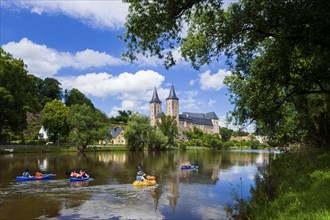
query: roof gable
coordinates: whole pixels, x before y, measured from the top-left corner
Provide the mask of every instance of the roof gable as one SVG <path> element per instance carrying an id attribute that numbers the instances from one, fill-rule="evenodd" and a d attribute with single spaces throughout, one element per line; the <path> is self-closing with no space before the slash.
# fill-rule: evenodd
<path id="1" fill-rule="evenodd" d="M 116 138 L 123 130 L 123 128 L 122 128 L 116 127 L 118 128 L 110 128 L 110 133 L 112 138 Z"/>

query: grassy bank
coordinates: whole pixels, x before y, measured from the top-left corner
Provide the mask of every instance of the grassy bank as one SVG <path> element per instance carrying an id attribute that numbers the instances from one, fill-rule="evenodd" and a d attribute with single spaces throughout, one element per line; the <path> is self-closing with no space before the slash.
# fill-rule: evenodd
<path id="1" fill-rule="evenodd" d="M 233 216 L 237 219 L 271 219 L 282 220 L 295 219 L 299 220 L 306 219 L 330 219 L 330 152 L 306 151 L 304 152 L 283 154 L 275 160 L 270 161 L 270 165 L 260 178 L 256 178 L 256 187 L 251 191 L 252 195 L 250 200 L 241 202 L 239 206 L 240 214 Z"/>
<path id="2" fill-rule="evenodd" d="M 19 153 L 37 153 L 58 152 L 74 152 L 78 151 L 76 146 L 71 146 L 43 145 L 9 145 L 7 146 L 1 146 L 0 149 L 0 154 Z M 127 145 L 89 145 L 85 150 L 85 152 L 95 152 L 116 151 L 126 151 L 130 150 L 125 146 Z M 189 146 L 185 149 L 188 150 L 210 150 L 210 148 L 203 147 Z M 181 149 L 177 148 L 174 147 L 169 150 L 179 150 Z"/>
<path id="3" fill-rule="evenodd" d="M 38 153 L 59 152 L 77 152 L 78 147 L 74 146 L 70 146 L 42 145 L 35 145 L 37 146 L 29 145 L 17 145 L 15 146 L 1 146 L 0 150 L 0 154 L 17 153 Z M 106 151 L 126 151 L 128 150 L 126 146 L 122 145 L 89 145 L 85 150 L 85 152 Z"/>

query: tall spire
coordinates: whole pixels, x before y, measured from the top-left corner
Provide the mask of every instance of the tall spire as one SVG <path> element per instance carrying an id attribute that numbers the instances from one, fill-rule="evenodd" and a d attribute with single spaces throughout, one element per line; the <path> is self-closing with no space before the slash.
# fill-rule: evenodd
<path id="1" fill-rule="evenodd" d="M 155 86 L 154 89 L 152 100 L 151 99 L 150 103 L 161 103 L 160 98 L 159 100 L 158 94 Z"/>
<path id="2" fill-rule="evenodd" d="M 176 95 L 174 88 L 173 83 L 172 83 L 169 96 L 165 99 L 167 100 L 172 99 L 179 100 Z"/>

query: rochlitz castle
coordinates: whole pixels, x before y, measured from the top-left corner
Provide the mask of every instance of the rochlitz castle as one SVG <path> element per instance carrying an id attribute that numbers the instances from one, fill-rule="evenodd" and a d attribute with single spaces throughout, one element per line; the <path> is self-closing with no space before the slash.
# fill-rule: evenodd
<path id="1" fill-rule="evenodd" d="M 216 112 L 202 113 L 196 113 L 184 112 L 179 115 L 179 98 L 176 96 L 173 84 L 172 84 L 169 95 L 166 99 L 166 115 L 175 117 L 178 127 L 179 133 L 190 130 L 193 130 L 194 127 L 200 128 L 203 132 L 208 133 L 215 134 L 219 135 L 219 119 L 215 113 Z M 161 102 L 158 96 L 156 88 L 154 88 L 153 96 L 150 102 L 150 122 L 151 126 L 155 126 L 160 119 L 161 115 L 163 114 L 161 106 Z"/>

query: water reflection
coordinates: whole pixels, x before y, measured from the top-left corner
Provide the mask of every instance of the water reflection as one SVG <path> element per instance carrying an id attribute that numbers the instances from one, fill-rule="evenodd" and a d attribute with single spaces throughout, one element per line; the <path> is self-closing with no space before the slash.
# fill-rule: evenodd
<path id="1" fill-rule="evenodd" d="M 70 186 L 73 187 L 77 187 L 75 188 L 79 187 L 83 187 L 88 186 L 89 181 L 91 181 L 91 178 L 90 180 L 82 181 L 80 181 L 70 182 Z"/>
<path id="2" fill-rule="evenodd" d="M 249 196 L 250 186 L 254 184 L 254 175 L 267 164 L 270 157 L 275 155 L 267 152 L 221 152 L 199 151 L 182 152 L 114 152 L 78 154 L 74 153 L 56 154 L 14 154 L 12 158 L 0 154 L 0 164 L 2 168 L 0 172 L 0 219 L 22 219 L 45 218 L 68 219 L 138 219 L 226 219 L 224 208 L 227 204 L 232 202 L 232 196 L 233 189 L 237 190 L 243 198 Z M 35 181 L 19 183 L 14 180 L 27 166 L 32 171 L 43 168 L 46 172 L 58 174 L 53 180 L 43 181 Z M 139 166 L 145 173 L 156 176 L 157 185 L 149 187 L 133 187 L 132 183 L 135 179 Z M 70 183 L 67 172 L 79 168 L 83 168 L 93 175 L 93 180 Z M 181 170 L 178 164 L 187 161 L 199 166 L 199 170 Z M 18 213 L 14 210 L 22 210 Z"/>
<path id="3" fill-rule="evenodd" d="M 43 158 L 45 159 L 38 159 L 38 166 L 40 171 L 47 171 L 48 169 L 48 162 L 47 158 Z"/>

